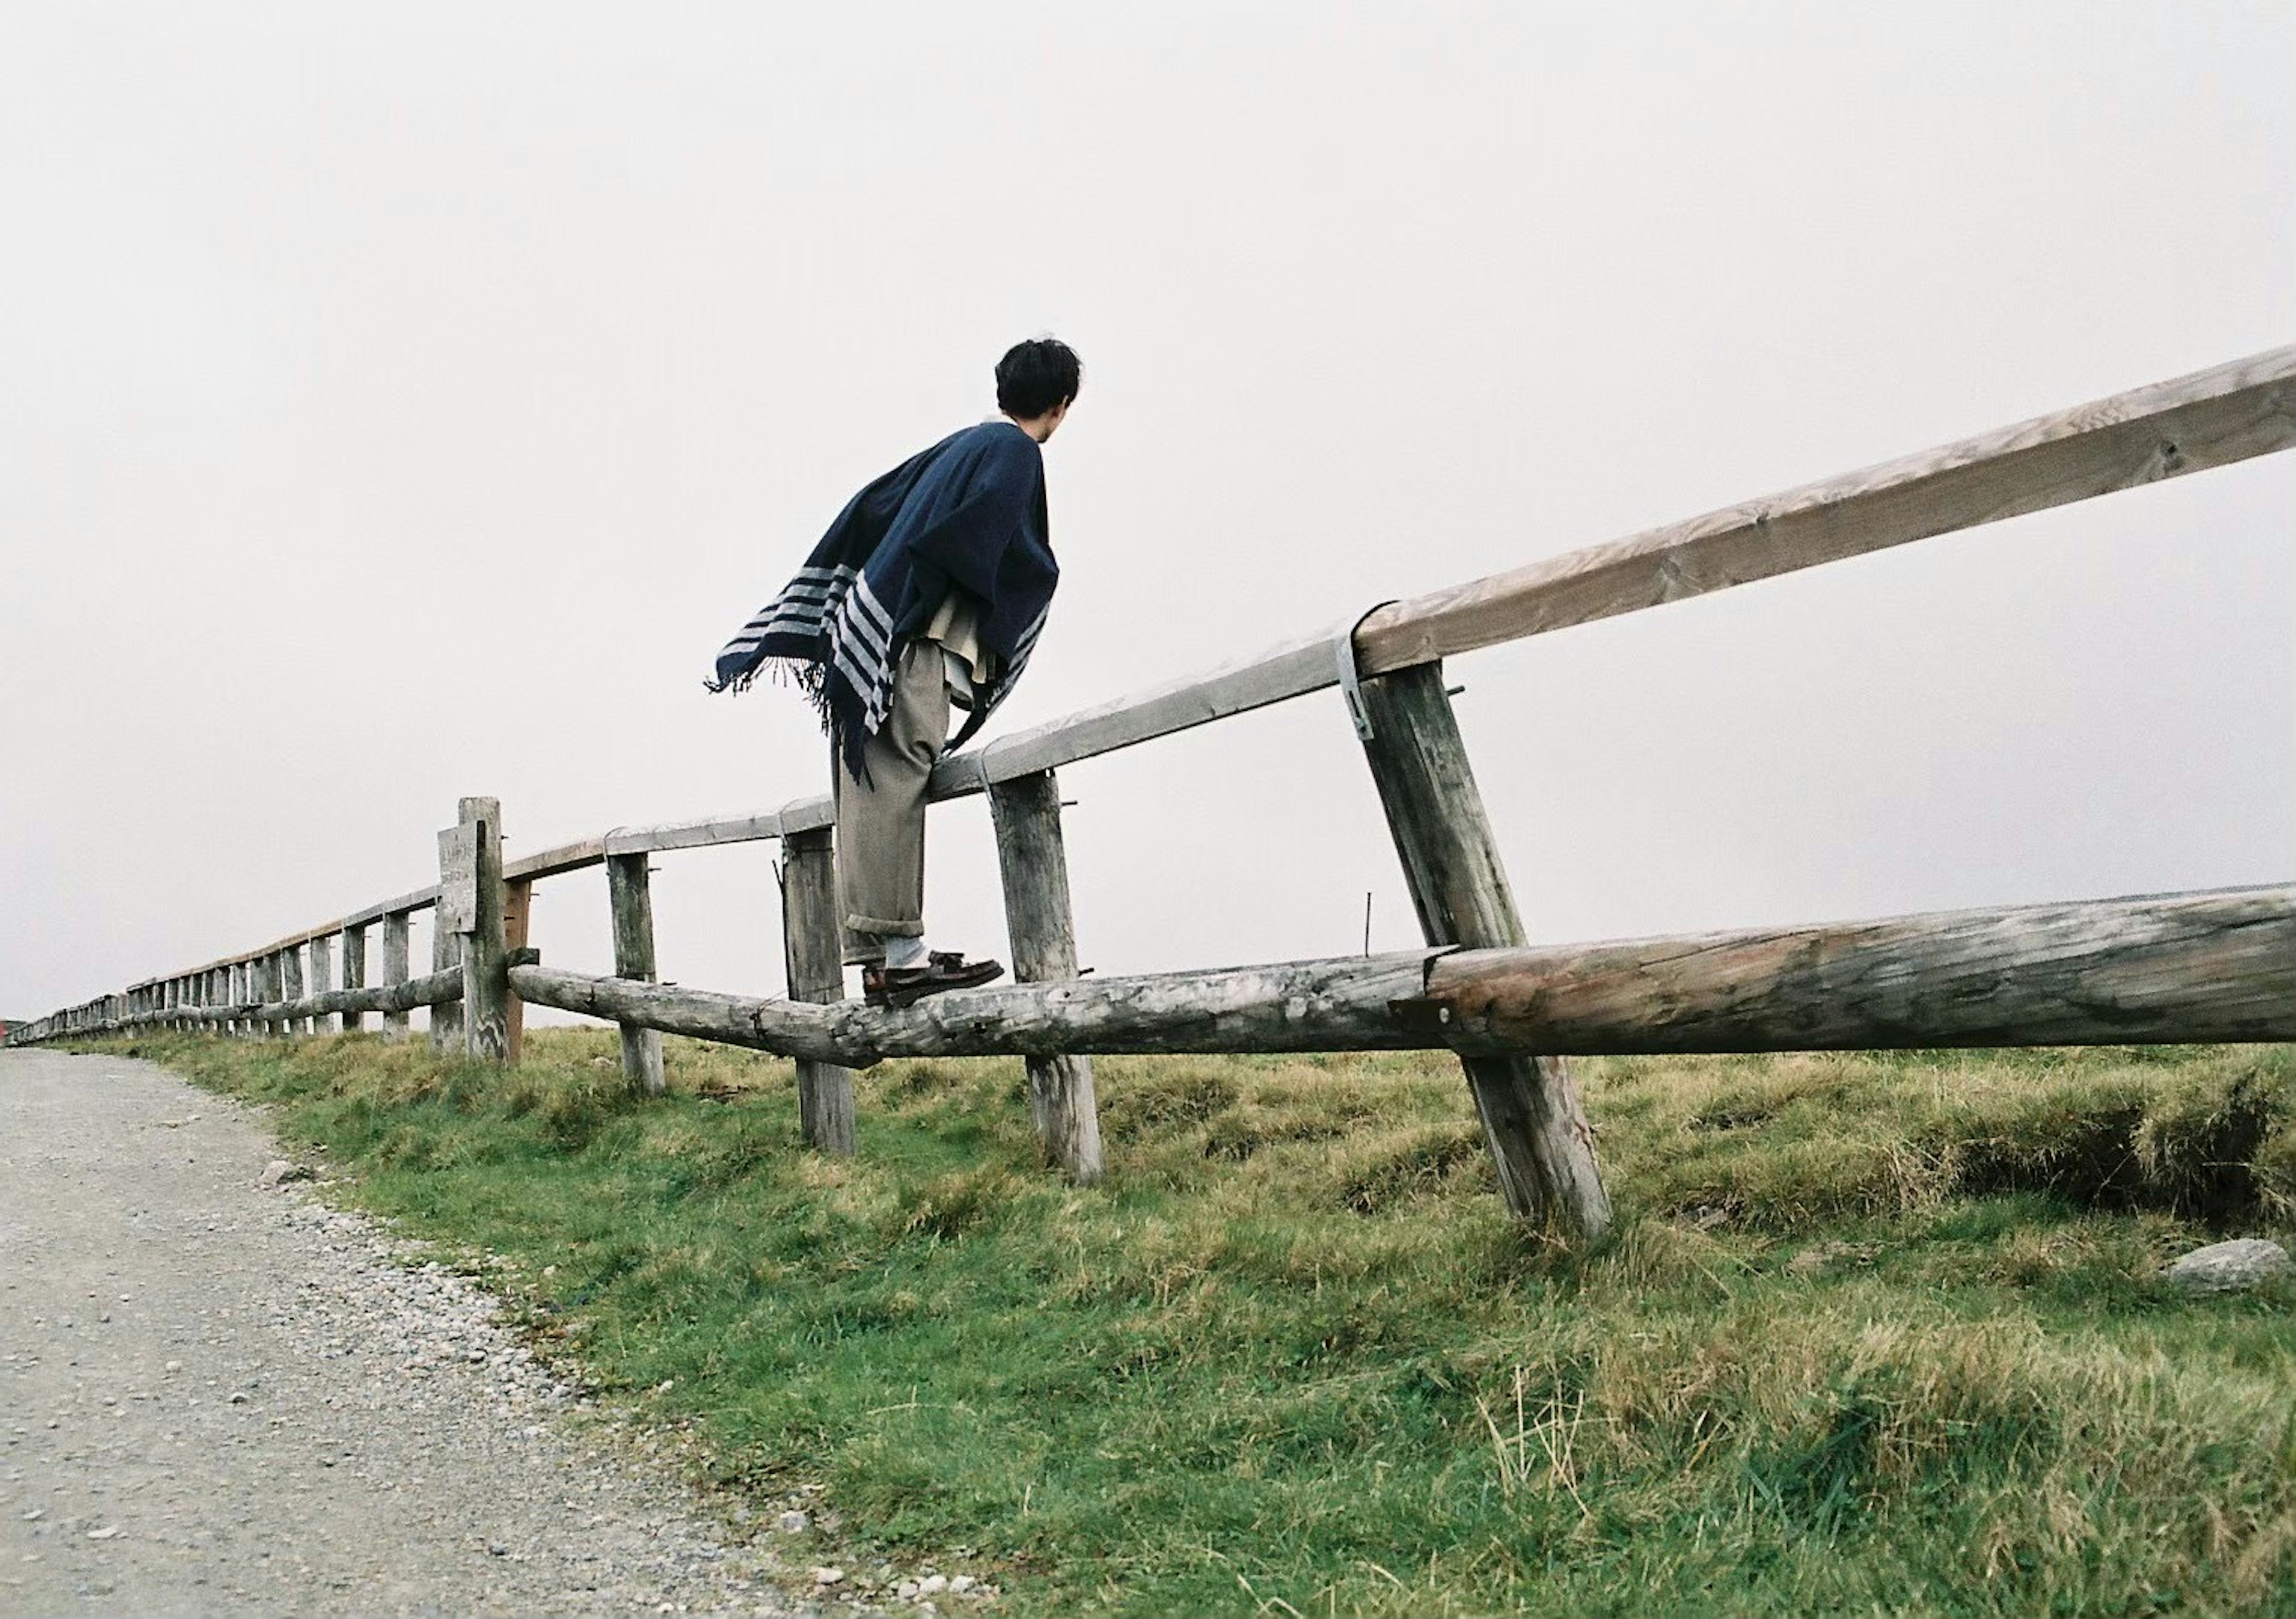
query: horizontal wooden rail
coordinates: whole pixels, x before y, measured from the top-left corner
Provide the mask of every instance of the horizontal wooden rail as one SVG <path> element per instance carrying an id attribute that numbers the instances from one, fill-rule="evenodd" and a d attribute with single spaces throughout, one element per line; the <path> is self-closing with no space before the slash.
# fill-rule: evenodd
<path id="1" fill-rule="evenodd" d="M 1367 617 L 1355 637 L 1359 666 L 1365 675 L 1385 672 L 2056 506 L 2289 448 L 2296 440 L 2296 345 L 2090 403 L 1956 443 L 1382 608 Z"/>
<path id="2" fill-rule="evenodd" d="M 222 968 L 235 967 L 286 950 L 301 947 L 315 940 L 331 937 L 345 929 L 369 926 L 394 913 L 408 914 L 435 907 L 439 891 L 434 885 L 366 906 L 340 919 L 304 928 L 252 950 L 235 953 L 192 968 L 181 973 L 161 975 L 127 985 L 129 991 L 139 991 L 176 979 Z"/>
<path id="3" fill-rule="evenodd" d="M 1388 1012 L 1388 1000 L 1417 996 L 1424 990 L 1426 950 L 1397 954 L 1130 977 L 1090 978 L 943 994 L 901 1010 L 875 1010 L 856 1002 L 816 1003 L 738 996 L 526 965 L 511 969 L 511 986 L 524 1001 L 782 1055 L 858 1067 L 894 1057 L 1015 1055 L 1042 1057 L 1079 1052 L 1251 1052 L 1441 1047 L 1446 1041 L 1406 1026 Z"/>
<path id="4" fill-rule="evenodd" d="M 542 877 L 557 875 L 601 864 L 605 858 L 604 839 L 595 838 L 580 840 L 505 863 L 503 874 L 506 881 L 529 881 Z"/>
<path id="5" fill-rule="evenodd" d="M 948 993 L 899 1010 L 745 997 L 525 966 L 511 969 L 513 989 L 527 1001 L 672 1033 L 856 1067 L 898 1057 L 1269 1052 L 1447 1048 L 1466 1053 L 1614 1054 L 2296 1040 L 2296 886 L 2187 895 L 1926 914 L 1877 921 L 1676 936 L 1606 944 L 1414 952 L 1142 977 L 1096 978 Z"/>
<path id="6" fill-rule="evenodd" d="M 459 967 L 393 985 L 330 991 L 287 1002 L 179 1006 L 160 1010 L 123 1015 L 109 1026 L 123 1027 L 185 1022 L 216 1023 L 233 1022 L 274 1023 L 348 1013 L 407 1011 L 421 1006 L 435 1006 L 460 1002 L 464 992 L 463 974 Z"/>
<path id="7" fill-rule="evenodd" d="M 2095 902 L 1953 912 L 1822 927 L 1725 932 L 1600 945 L 1464 953 L 1434 962 L 1423 1006 L 1401 1009 L 1416 1021 L 1435 1018 L 1458 1048 L 1633 1054 L 2296 1041 L 2296 885 Z"/>

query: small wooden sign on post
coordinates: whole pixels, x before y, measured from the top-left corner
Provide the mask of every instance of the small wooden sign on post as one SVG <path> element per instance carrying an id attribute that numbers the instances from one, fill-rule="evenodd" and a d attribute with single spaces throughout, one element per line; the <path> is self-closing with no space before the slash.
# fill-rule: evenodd
<path id="1" fill-rule="evenodd" d="M 475 930 L 478 920 L 480 830 L 475 823 L 466 822 L 439 831 L 439 879 L 434 924 L 440 932 L 468 934 Z"/>

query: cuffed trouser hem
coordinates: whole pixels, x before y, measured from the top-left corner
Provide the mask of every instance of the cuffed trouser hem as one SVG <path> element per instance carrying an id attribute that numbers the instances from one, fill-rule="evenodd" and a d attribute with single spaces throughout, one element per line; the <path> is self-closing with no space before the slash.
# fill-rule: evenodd
<path id="1" fill-rule="evenodd" d="M 885 939 L 895 937 L 912 938 L 922 936 L 922 921 L 892 922 L 882 919 L 849 915 L 842 920 L 844 944 L 842 963 L 848 966 L 882 966 L 886 957 Z"/>
<path id="2" fill-rule="evenodd" d="M 849 932 L 880 936 L 918 936 L 925 931 L 922 920 L 895 920 L 849 913 L 843 920 L 843 925 Z"/>

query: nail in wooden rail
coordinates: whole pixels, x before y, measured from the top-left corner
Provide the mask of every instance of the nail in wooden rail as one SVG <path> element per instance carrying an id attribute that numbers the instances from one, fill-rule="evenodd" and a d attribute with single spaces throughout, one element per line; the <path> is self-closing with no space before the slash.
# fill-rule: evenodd
<path id="1" fill-rule="evenodd" d="M 832 1003 L 844 1000 L 841 912 L 837 895 L 836 863 L 832 832 L 825 828 L 791 833 L 783 842 L 783 902 L 786 967 L 791 1000 L 816 1003 Z M 796 1065 L 802 1138 L 807 1144 L 825 1152 L 849 1156 L 855 1149 L 855 1103 L 851 1070 L 831 1063 L 800 1059 Z"/>
<path id="2" fill-rule="evenodd" d="M 616 975 L 648 984 L 655 981 L 657 969 L 650 896 L 650 875 L 645 854 L 611 856 L 607 862 Z M 624 1074 L 631 1090 L 648 1095 L 660 1095 L 665 1087 L 660 1033 L 626 1022 L 619 1026 Z"/>
<path id="3" fill-rule="evenodd" d="M 988 794 L 996 838 L 1014 978 L 1022 984 L 1069 980 L 1078 977 L 1071 903 L 1056 773 L 1047 771 L 992 785 Z M 1031 1108 L 1046 1156 L 1078 1184 L 1090 1184 L 1102 1177 L 1103 1159 L 1094 1081 L 1088 1056 L 1062 1055 L 1026 1059 Z"/>
<path id="4" fill-rule="evenodd" d="M 1365 748 L 1427 944 L 1485 948 L 1524 944 L 1521 923 L 1438 664 L 1417 666 L 1364 682 L 1360 690 L 1372 732 Z M 1521 1219 L 1551 1221 L 1578 1239 L 1595 1239 L 1609 1229 L 1612 1214 L 1593 1150 L 1592 1134 L 1565 1061 L 1552 1057 L 1463 1056 L 1461 1059 L 1484 1124 L 1506 1206 Z"/>

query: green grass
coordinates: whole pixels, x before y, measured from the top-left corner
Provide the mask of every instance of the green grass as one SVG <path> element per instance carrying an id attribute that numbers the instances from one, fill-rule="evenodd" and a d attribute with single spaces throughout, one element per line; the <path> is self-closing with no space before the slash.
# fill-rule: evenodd
<path id="1" fill-rule="evenodd" d="M 787 1063 L 673 1040 L 670 1097 L 647 1104 L 623 1095 L 611 1033 L 540 1031 L 518 1072 L 472 1069 L 366 1036 L 257 1045 L 168 1036 L 135 1048 L 208 1084 L 281 1105 L 280 1123 L 357 1176 L 350 1194 L 428 1235 L 510 1255 L 530 1307 L 603 1385 L 693 1426 L 715 1476 L 737 1490 L 823 1483 L 855 1537 L 909 1562 L 966 1548 L 1020 1613 L 2118 1614 L 2296 1612 L 2296 1291 L 2179 1300 L 2151 1280 L 2161 1259 L 2216 1234 L 2286 1231 L 2296 1204 L 2296 1051 L 2275 1048 L 1608 1061 L 1579 1065 L 1622 1230 L 1600 1253 L 1570 1254 L 1504 1220 L 1456 1065 L 1433 1056 L 1098 1062 L 1111 1176 L 1078 1191 L 1038 1168 L 1016 1062 L 894 1062 L 859 1077 L 859 1155 L 834 1161 L 800 1151 Z"/>

